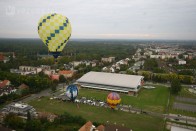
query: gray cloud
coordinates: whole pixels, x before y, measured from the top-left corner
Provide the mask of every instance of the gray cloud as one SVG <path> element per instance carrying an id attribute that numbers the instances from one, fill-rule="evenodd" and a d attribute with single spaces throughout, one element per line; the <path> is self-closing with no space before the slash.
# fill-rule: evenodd
<path id="1" fill-rule="evenodd" d="M 47 13 L 55 12 L 60 13 L 67 16 L 70 20 L 72 24 L 73 31 L 72 38 L 118 38 L 135 39 L 139 38 L 150 39 L 154 38 L 157 39 L 196 39 L 196 4 L 195 0 L 125 0 L 77 0 L 67 1 L 63 0 L 55 1 L 41 0 L 43 1 L 37 0 L 30 1 L 24 0 L 19 0 L 15 1 L 11 0 L 2 0 L 0 3 L 0 37 L 38 37 L 37 30 L 37 22 L 41 16 Z"/>

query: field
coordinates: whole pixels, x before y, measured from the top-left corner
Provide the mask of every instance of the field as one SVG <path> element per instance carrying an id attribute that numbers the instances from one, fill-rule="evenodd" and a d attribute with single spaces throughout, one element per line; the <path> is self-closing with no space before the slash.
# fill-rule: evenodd
<path id="1" fill-rule="evenodd" d="M 166 107 L 169 94 L 169 91 L 167 87 L 159 86 L 154 86 L 157 88 L 153 89 L 142 89 L 137 97 L 134 96 L 130 96 L 126 94 L 122 93 L 120 95 L 122 100 L 121 103 L 123 104 L 130 105 L 134 107 L 139 108 L 146 110 L 158 112 L 164 112 Z M 79 91 L 79 97 L 86 96 L 84 97 L 98 99 L 105 101 L 107 96 L 109 92 L 107 91 L 97 90 L 82 88 Z"/>
<path id="2" fill-rule="evenodd" d="M 33 106 L 39 111 L 43 111 L 52 112 L 57 114 L 61 114 L 65 112 L 71 113 L 73 115 L 79 115 L 86 119 L 94 122 L 105 123 L 108 121 L 112 124 L 116 122 L 119 126 L 120 125 L 124 124 L 125 127 L 129 127 L 135 131 L 143 131 L 145 128 L 145 131 L 158 131 L 163 129 L 164 128 L 164 124 L 163 119 L 155 117 L 152 117 L 148 115 L 137 114 L 133 114 L 125 112 L 113 110 L 107 108 L 91 106 L 83 104 L 79 104 L 79 106 L 78 107 L 76 103 L 67 102 L 63 102 L 58 100 L 49 100 L 49 98 L 45 97 L 43 98 L 34 100 L 28 103 Z"/>

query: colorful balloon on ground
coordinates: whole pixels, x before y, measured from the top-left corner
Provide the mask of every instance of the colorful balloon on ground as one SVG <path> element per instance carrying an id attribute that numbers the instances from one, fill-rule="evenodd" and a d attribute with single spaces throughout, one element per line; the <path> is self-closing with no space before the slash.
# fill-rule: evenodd
<path id="1" fill-rule="evenodd" d="M 114 92 L 112 92 L 108 94 L 107 98 L 107 102 L 109 106 L 113 109 L 115 109 L 115 108 L 121 101 L 121 99 L 118 93 Z"/>
<path id="2" fill-rule="evenodd" d="M 57 58 L 61 52 L 64 48 L 68 41 L 71 36 L 71 33 L 72 31 L 70 22 L 67 17 L 59 14 L 53 13 L 54 14 L 50 14 L 44 15 L 44 16 L 40 18 L 38 25 L 38 33 L 41 39 L 46 46 L 47 46 L 50 53 L 51 54 L 55 57 L 53 58 Z"/>
<path id="3" fill-rule="evenodd" d="M 66 89 L 66 96 L 72 101 L 74 101 L 78 95 L 78 89 L 76 85 L 69 85 Z"/>

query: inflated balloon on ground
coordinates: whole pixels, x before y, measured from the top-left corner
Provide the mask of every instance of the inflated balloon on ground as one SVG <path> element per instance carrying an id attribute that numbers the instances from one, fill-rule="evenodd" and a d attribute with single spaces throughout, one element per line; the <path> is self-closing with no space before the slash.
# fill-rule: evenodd
<path id="1" fill-rule="evenodd" d="M 113 109 L 121 102 L 121 99 L 118 93 L 114 92 L 112 92 L 108 94 L 107 98 L 107 102 L 109 106 Z"/>
<path id="2" fill-rule="evenodd" d="M 78 89 L 76 85 L 69 85 L 66 89 L 66 96 L 72 101 L 74 101 L 78 95 Z"/>

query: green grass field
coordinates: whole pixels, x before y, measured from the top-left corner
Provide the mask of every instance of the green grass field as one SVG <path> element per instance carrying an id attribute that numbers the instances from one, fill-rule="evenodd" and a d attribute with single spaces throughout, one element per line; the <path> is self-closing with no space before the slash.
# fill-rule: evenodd
<path id="1" fill-rule="evenodd" d="M 57 114 L 61 114 L 65 112 L 71 113 L 73 115 L 77 115 L 81 116 L 87 120 L 89 120 L 95 122 L 103 123 L 104 125 L 108 120 L 110 124 L 115 122 L 119 125 L 124 124 L 124 126 L 128 127 L 134 130 L 135 131 L 144 131 L 142 130 L 149 131 L 158 131 L 163 129 L 164 128 L 163 119 L 146 115 L 140 114 L 133 114 L 125 112 L 119 111 L 114 111 L 108 108 L 99 107 L 91 106 L 83 104 L 79 104 L 79 109 L 76 104 L 76 103 L 67 102 L 63 102 L 58 100 L 49 100 L 49 98 L 45 97 L 39 100 L 37 99 L 28 103 L 31 105 L 39 111 L 43 111 L 52 112 Z"/>
<path id="2" fill-rule="evenodd" d="M 169 91 L 167 87 L 159 86 L 154 86 L 157 88 L 153 89 L 142 89 L 137 97 L 133 96 L 129 96 L 128 94 L 120 93 L 121 99 L 122 99 L 121 103 L 124 104 L 131 105 L 134 107 L 140 108 L 151 111 L 160 112 L 164 112 L 167 102 L 169 94 Z M 93 98 L 103 100 L 105 101 L 107 96 L 109 92 L 107 91 L 97 90 L 82 88 L 79 91 L 79 97 L 83 97 L 82 96 L 89 98 Z"/>
<path id="3" fill-rule="evenodd" d="M 196 94 L 194 94 L 188 91 L 188 89 L 183 87 L 180 93 L 179 92 L 179 96 L 183 97 L 192 98 L 196 99 Z"/>

